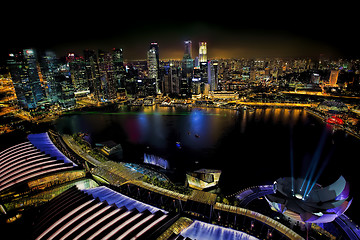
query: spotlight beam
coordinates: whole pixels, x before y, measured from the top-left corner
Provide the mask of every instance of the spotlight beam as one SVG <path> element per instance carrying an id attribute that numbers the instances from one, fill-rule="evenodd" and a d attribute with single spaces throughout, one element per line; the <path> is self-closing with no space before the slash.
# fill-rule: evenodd
<path id="1" fill-rule="evenodd" d="M 312 183 L 312 179 L 316 170 L 318 164 L 323 148 L 325 144 L 326 136 L 327 138 L 327 132 L 325 128 L 324 130 L 320 140 L 319 144 L 313 157 L 307 174 L 308 178 L 306 187 L 305 191 L 303 195 L 305 197 L 309 192 L 308 193 L 309 188 Z M 304 179 L 304 181 L 301 188 L 302 188 L 306 179 Z M 313 182 L 316 183 L 316 181 Z"/>

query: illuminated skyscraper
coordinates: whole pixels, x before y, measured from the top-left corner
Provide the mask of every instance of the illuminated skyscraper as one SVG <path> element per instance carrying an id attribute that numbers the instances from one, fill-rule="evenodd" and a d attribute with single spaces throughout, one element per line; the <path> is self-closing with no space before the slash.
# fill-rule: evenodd
<path id="1" fill-rule="evenodd" d="M 190 95 L 191 83 L 193 75 L 194 66 L 194 62 L 191 56 L 192 50 L 192 41 L 188 40 L 184 42 L 185 49 L 183 58 L 182 63 L 182 74 L 180 84 L 180 95 L 184 97 Z"/>
<path id="2" fill-rule="evenodd" d="M 116 99 L 117 96 L 116 91 L 116 82 L 114 76 L 114 69 L 112 61 L 112 55 L 108 52 L 100 50 L 98 52 L 98 56 L 99 74 L 101 85 L 101 95 L 102 101 L 107 101 L 111 100 Z"/>
<path id="3" fill-rule="evenodd" d="M 339 73 L 339 70 L 332 70 L 330 75 L 329 82 L 330 86 L 334 87 L 335 86 L 336 86 Z"/>
<path id="4" fill-rule="evenodd" d="M 84 59 L 78 56 L 73 53 L 68 53 L 68 55 L 66 59 L 69 66 L 71 76 L 71 80 L 73 84 L 74 88 L 76 94 L 84 95 L 89 93 L 89 87 L 86 72 L 85 62 Z"/>
<path id="5" fill-rule="evenodd" d="M 159 48 L 158 43 L 154 42 L 153 41 L 150 45 L 150 46 L 147 56 L 148 54 L 148 59 L 147 61 L 149 74 L 148 75 L 149 78 L 155 80 L 156 88 L 156 93 L 159 94 L 160 94 L 159 80 L 160 73 L 159 56 Z"/>
<path id="6" fill-rule="evenodd" d="M 12 53 L 9 54 L 9 58 L 7 62 L 9 67 L 17 98 L 20 105 L 21 106 L 27 109 L 33 109 L 37 107 L 38 102 L 44 100 L 44 95 L 42 90 L 38 72 L 37 64 L 37 60 L 36 53 L 34 49 L 24 49 L 22 52 Z"/>
<path id="7" fill-rule="evenodd" d="M 125 68 L 123 62 L 123 50 L 118 48 L 114 48 L 112 54 L 112 58 L 114 70 L 114 77 L 116 82 L 117 88 L 118 91 L 119 89 L 120 88 L 124 88 L 125 86 Z"/>
<path id="8" fill-rule="evenodd" d="M 208 61 L 208 82 L 210 85 L 210 89 L 211 91 L 218 90 L 218 62 L 215 60 L 210 60 L 212 61 Z"/>
<path id="9" fill-rule="evenodd" d="M 207 43 L 205 42 L 199 42 L 199 61 L 200 63 L 205 62 L 206 64 L 207 60 Z"/>
<path id="10" fill-rule="evenodd" d="M 192 58 L 191 54 L 192 56 L 192 41 L 190 40 L 188 40 L 184 42 L 185 45 L 184 58 L 189 58 L 191 59 Z"/>
<path id="11" fill-rule="evenodd" d="M 56 90 L 58 97 L 58 102 L 62 108 L 70 108 L 74 106 L 76 102 L 74 92 L 74 88 L 73 83 L 71 78 L 70 69 L 67 63 L 63 65 L 60 65 L 58 69 L 56 70 L 54 78 L 55 78 L 56 86 Z"/>
<path id="12" fill-rule="evenodd" d="M 101 92 L 101 85 L 100 81 L 98 63 L 96 54 L 94 50 L 86 49 L 84 52 L 85 65 L 87 78 L 89 83 L 90 92 L 94 94 L 94 98 L 97 100 L 100 100 Z"/>
<path id="13" fill-rule="evenodd" d="M 50 51 L 46 51 L 43 56 L 41 56 L 40 64 L 42 73 L 47 85 L 46 92 L 46 96 L 51 103 L 55 103 L 58 102 L 57 84 L 55 80 L 55 74 L 57 70 L 59 67 L 59 61 L 56 56 L 54 52 Z"/>
<path id="14" fill-rule="evenodd" d="M 153 49 L 155 51 L 156 59 L 157 67 L 158 71 L 160 69 L 159 66 L 160 61 L 159 58 L 159 46 L 157 42 L 152 42 L 150 45 L 150 46 L 149 50 Z"/>

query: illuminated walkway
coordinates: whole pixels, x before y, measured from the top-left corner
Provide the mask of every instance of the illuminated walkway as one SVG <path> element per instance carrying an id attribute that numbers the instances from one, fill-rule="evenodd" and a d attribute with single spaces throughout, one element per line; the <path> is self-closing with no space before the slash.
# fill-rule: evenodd
<path id="1" fill-rule="evenodd" d="M 194 221 L 190 226 L 183 231 L 181 233 L 182 236 L 186 238 L 188 237 L 192 239 L 196 239 L 217 240 L 229 240 L 233 239 L 250 240 L 255 240 L 259 239 L 250 235 L 243 232 L 234 230 L 229 228 L 222 227 L 215 225 L 202 222 L 198 221 Z"/>
<path id="2" fill-rule="evenodd" d="M 303 103 L 290 103 L 272 102 L 250 102 L 236 101 L 237 105 L 238 104 L 249 106 L 257 106 L 274 107 L 309 107 L 313 107 L 314 105 L 315 104 Z"/>
<path id="3" fill-rule="evenodd" d="M 344 214 L 342 214 L 342 215 L 336 218 L 335 221 L 344 231 L 351 240 L 359 240 L 360 238 L 360 231 L 359 226 L 358 226 L 353 222 Z"/>
<path id="4" fill-rule="evenodd" d="M 248 188 L 245 189 L 235 194 L 237 195 L 235 196 L 239 201 L 240 206 L 245 207 L 252 201 L 259 198 L 264 196 L 270 194 L 274 193 L 273 185 L 265 185 L 261 186 L 256 186 Z"/>

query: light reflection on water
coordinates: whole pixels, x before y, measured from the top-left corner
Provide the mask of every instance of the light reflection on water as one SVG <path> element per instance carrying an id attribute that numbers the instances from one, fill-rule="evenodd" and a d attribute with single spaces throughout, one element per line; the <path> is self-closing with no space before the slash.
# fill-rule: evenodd
<path id="1" fill-rule="evenodd" d="M 111 113 L 91 112 L 64 116 L 55 123 L 59 131 L 65 133 L 88 132 L 97 142 L 111 140 L 121 143 L 124 147 L 124 154 L 128 161 L 141 161 L 141 152 L 147 149 L 173 161 L 172 166 L 176 166 L 176 162 L 181 158 L 181 162 L 187 162 L 189 167 L 204 167 L 223 168 L 218 162 L 220 158 L 222 164 L 230 164 L 234 156 L 244 156 L 250 154 L 259 161 L 268 162 L 261 158 L 266 157 L 288 151 L 289 127 L 291 125 L 307 126 L 308 119 L 306 111 L 299 109 L 260 109 L 234 110 L 211 108 L 195 108 L 191 109 L 183 108 L 150 106 L 152 107 L 124 107 L 119 112 Z M 181 151 L 175 148 L 176 142 L 181 142 Z M 260 155 L 258 149 L 268 151 L 267 155 Z M 240 161 L 244 163 L 245 158 L 239 157 Z M 278 159 L 287 158 L 286 154 Z M 279 151 L 280 146 L 285 151 Z M 249 161 L 244 164 L 249 166 Z M 200 163 L 194 166 L 194 162 Z"/>
<path id="2" fill-rule="evenodd" d="M 112 113 L 90 112 L 65 116 L 57 121 L 57 127 L 60 132 L 68 133 L 87 132 L 95 136 L 100 136 L 101 140 L 108 138 L 113 138 L 118 141 L 127 141 L 133 144 L 155 145 L 158 147 L 166 147 L 165 141 L 174 140 L 182 142 L 182 145 L 195 149 L 200 148 L 212 148 L 225 134 L 234 130 L 239 129 L 241 134 L 246 133 L 248 126 L 251 128 L 256 124 L 273 126 L 278 124 L 287 125 L 291 122 L 294 124 L 299 121 L 303 124 L 307 119 L 307 113 L 300 109 L 271 109 L 241 110 L 239 111 L 213 108 L 179 109 L 172 107 L 159 107 L 153 106 L 149 107 L 124 108 L 118 112 Z M 120 132 L 126 136 L 126 140 L 116 136 Z"/>
<path id="3" fill-rule="evenodd" d="M 358 140 L 345 134 L 341 131 L 334 133 L 331 127 L 301 109 L 284 109 L 278 108 L 235 110 L 208 108 L 182 108 L 150 106 L 152 107 L 125 107 L 114 113 L 91 112 L 64 116 L 56 121 L 58 131 L 65 133 L 88 132 L 96 142 L 112 140 L 123 145 L 125 161 L 141 162 L 144 151 L 155 154 L 168 160 L 171 166 L 176 168 L 179 172 L 200 168 L 211 168 L 223 170 L 220 182 L 223 191 L 233 192 L 239 189 L 258 184 L 271 183 L 279 177 L 290 175 L 290 137 L 293 137 L 294 166 L 296 175 L 300 177 L 311 163 L 312 155 L 316 152 L 322 135 L 324 131 L 328 132 L 319 164 L 331 154 L 329 162 L 325 168 L 320 182 L 336 180 L 340 175 L 344 175 L 354 190 L 355 185 L 350 182 L 359 182 L 358 173 L 348 164 L 344 164 L 344 160 L 352 159 L 360 147 Z M 176 147 L 176 142 L 181 142 L 181 149 Z"/>

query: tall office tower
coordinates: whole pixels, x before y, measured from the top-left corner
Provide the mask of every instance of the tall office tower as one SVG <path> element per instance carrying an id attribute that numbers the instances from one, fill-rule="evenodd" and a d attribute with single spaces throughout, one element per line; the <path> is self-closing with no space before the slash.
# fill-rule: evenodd
<path id="1" fill-rule="evenodd" d="M 194 63 L 194 62 L 191 56 L 192 48 L 192 42 L 189 40 L 184 42 L 185 44 L 185 49 L 183 59 L 182 65 L 183 63 L 183 70 L 187 73 L 191 73 L 193 71 Z"/>
<path id="2" fill-rule="evenodd" d="M 85 65 L 87 78 L 89 84 L 90 92 L 94 94 L 94 98 L 97 100 L 100 100 L 101 90 L 101 84 L 99 76 L 99 71 L 98 67 L 97 56 L 94 50 L 86 49 L 84 52 Z"/>
<path id="3" fill-rule="evenodd" d="M 337 83 L 339 72 L 339 70 L 331 70 L 331 72 L 329 80 L 329 85 L 333 87 L 335 87 Z"/>
<path id="4" fill-rule="evenodd" d="M 155 91 L 158 95 L 159 91 L 159 77 L 158 72 L 159 72 L 156 55 L 156 51 L 154 48 L 150 48 L 148 51 L 147 56 L 148 76 L 149 79 L 153 79 L 155 82 Z"/>
<path id="5" fill-rule="evenodd" d="M 215 60 L 210 60 L 212 61 L 208 61 L 208 82 L 210 85 L 210 89 L 211 91 L 218 90 L 218 62 Z"/>
<path id="6" fill-rule="evenodd" d="M 23 49 L 25 50 L 15 53 L 10 53 L 7 63 L 9 67 L 17 98 L 20 105 L 21 106 L 27 109 L 33 109 L 37 107 L 40 101 L 44 100 L 44 95 L 42 90 L 40 81 L 38 73 L 36 53 L 34 49 Z"/>
<path id="7" fill-rule="evenodd" d="M 58 102 L 62 108 L 68 108 L 66 109 L 73 107 L 76 103 L 73 84 L 71 78 L 70 69 L 68 65 L 69 64 L 62 64 L 56 69 L 54 77 L 56 84 L 56 89 L 58 96 Z"/>
<path id="8" fill-rule="evenodd" d="M 73 53 L 68 53 L 68 55 L 66 59 L 70 69 L 71 78 L 73 85 L 75 89 L 75 95 L 81 95 L 88 94 L 89 92 L 89 86 L 87 78 L 86 69 L 86 67 L 84 59 L 78 56 L 77 56 Z"/>
<path id="9" fill-rule="evenodd" d="M 184 42 L 185 48 L 184 55 L 182 61 L 182 74 L 180 82 L 180 95 L 184 97 L 189 97 L 191 93 L 191 84 L 193 76 L 194 64 L 194 62 L 191 56 L 192 50 L 192 42 L 189 40 Z"/>
<path id="10" fill-rule="evenodd" d="M 190 40 L 188 40 L 184 42 L 185 48 L 184 54 L 184 58 L 187 57 L 185 58 L 190 58 L 191 60 L 192 56 L 192 41 Z"/>
<path id="11" fill-rule="evenodd" d="M 156 56 L 157 68 L 160 69 L 159 66 L 160 61 L 159 58 L 159 46 L 157 42 L 152 42 L 150 45 L 150 46 L 149 50 L 153 49 L 155 52 Z"/>
<path id="12" fill-rule="evenodd" d="M 160 86 L 159 82 L 160 74 L 160 68 L 159 51 L 159 47 L 157 42 L 152 42 L 150 45 L 148 53 L 148 60 L 147 65 L 148 63 L 149 77 L 151 79 L 155 79 L 156 87 L 156 93 L 159 94 L 160 94 Z"/>
<path id="13" fill-rule="evenodd" d="M 205 62 L 206 64 L 207 60 L 207 43 L 205 42 L 199 42 L 199 61 L 200 63 Z"/>
<path id="14" fill-rule="evenodd" d="M 46 92 L 46 96 L 51 103 L 56 103 L 58 100 L 57 87 L 55 79 L 55 73 L 59 66 L 59 61 L 56 56 L 54 52 L 48 51 L 46 51 L 42 57 L 41 55 L 40 64 L 41 70 L 43 74 L 44 81 L 45 81 L 47 85 Z"/>
<path id="15" fill-rule="evenodd" d="M 114 76 L 117 87 L 117 90 L 119 90 L 119 88 L 124 88 L 125 86 L 125 70 L 123 62 L 123 50 L 118 48 L 114 48 L 112 54 L 112 59 L 114 71 Z"/>
<path id="16" fill-rule="evenodd" d="M 116 84 L 114 76 L 114 71 L 112 61 L 112 57 L 110 53 L 105 51 L 99 50 L 98 54 L 99 74 L 99 75 L 101 83 L 101 90 L 102 100 L 104 101 L 108 101 L 116 98 L 117 97 L 116 90 Z"/>

